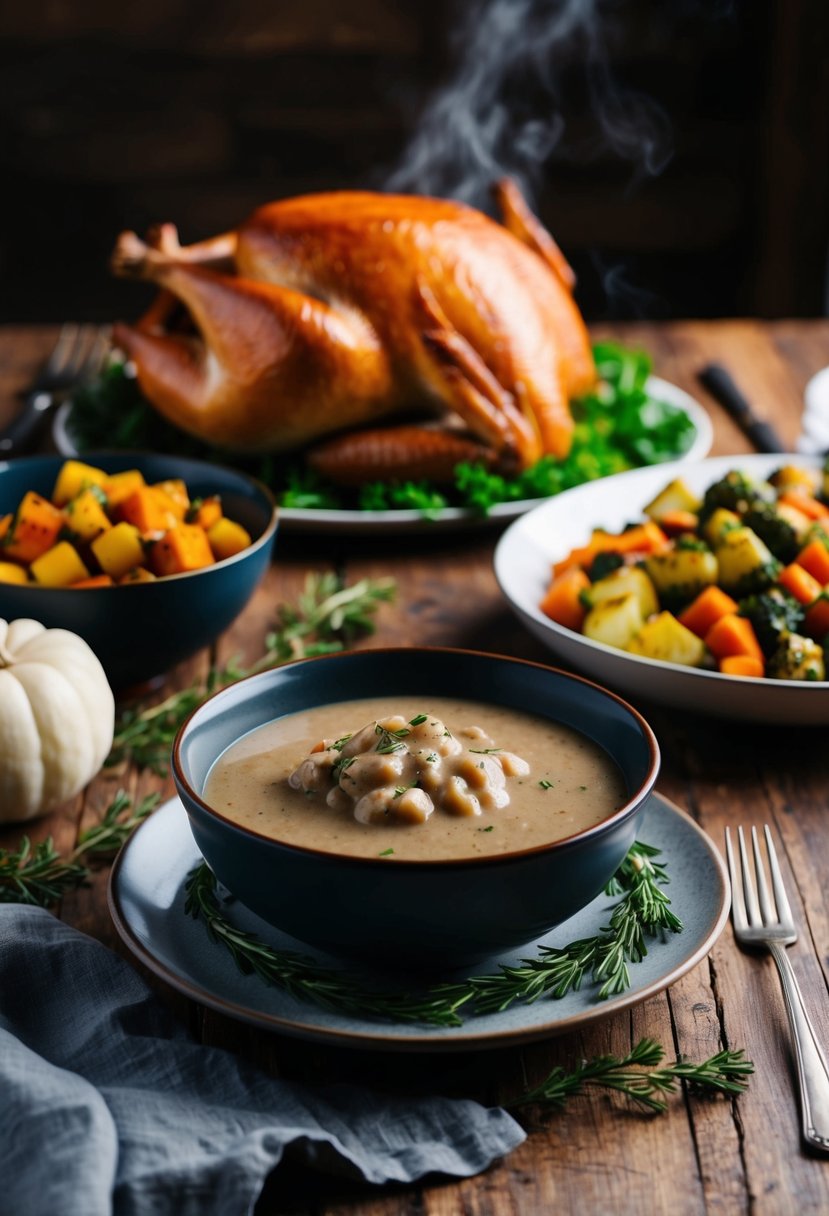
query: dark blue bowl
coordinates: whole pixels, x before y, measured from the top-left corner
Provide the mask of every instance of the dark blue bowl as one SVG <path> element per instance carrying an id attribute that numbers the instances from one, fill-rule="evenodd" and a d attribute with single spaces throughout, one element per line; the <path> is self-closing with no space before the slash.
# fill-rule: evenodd
<path id="1" fill-rule="evenodd" d="M 178 734 L 173 750 L 173 774 L 198 847 L 218 878 L 238 899 L 270 923 L 302 941 L 335 953 L 393 965 L 447 967 L 465 964 L 535 940 L 582 908 L 601 891 L 628 851 L 659 769 L 659 751 L 653 732 L 641 716 L 617 696 L 581 678 L 544 666 L 499 656 L 456 650 L 410 648 L 353 652 L 301 661 L 245 679 L 215 694 L 192 714 Z M 280 843 L 233 823 L 207 805 L 201 796 L 212 763 L 242 735 L 280 716 L 360 696 L 418 695 L 457 696 L 460 689 L 465 697 L 520 709 L 574 728 L 599 744 L 622 771 L 630 800 L 597 826 L 556 843 L 492 858 L 431 862 L 348 857 Z"/>
<path id="2" fill-rule="evenodd" d="M 115 691 L 124 690 L 164 672 L 214 641 L 242 611 L 267 569 L 271 557 L 277 524 L 276 508 L 268 489 L 243 473 L 198 460 L 146 453 L 90 453 L 84 453 L 83 461 L 112 473 L 138 467 L 148 482 L 183 478 L 192 496 L 220 495 L 226 515 L 243 525 L 253 537 L 253 544 L 241 553 L 200 570 L 140 584 L 78 590 L 0 583 L 0 616 L 4 619 L 33 618 L 48 628 L 65 628 L 83 637 L 98 656 Z M 39 456 L 0 462 L 0 517 L 16 508 L 27 489 L 50 496 L 64 456 Z"/>

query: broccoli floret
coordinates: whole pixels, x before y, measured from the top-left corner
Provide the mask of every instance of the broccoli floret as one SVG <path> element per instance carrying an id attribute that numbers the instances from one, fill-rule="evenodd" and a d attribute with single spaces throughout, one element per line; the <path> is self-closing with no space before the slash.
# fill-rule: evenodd
<path id="1" fill-rule="evenodd" d="M 751 622 L 761 647 L 767 656 L 771 655 L 777 647 L 781 636 L 785 633 L 796 634 L 803 622 L 805 615 L 805 609 L 795 598 L 778 585 L 763 592 L 749 596 L 739 603 L 739 614 L 745 617 Z"/>
<path id="2" fill-rule="evenodd" d="M 623 556 L 617 552 L 605 551 L 597 554 L 587 571 L 588 576 L 592 582 L 597 582 L 625 564 Z"/>
<path id="3" fill-rule="evenodd" d="M 819 644 L 811 639 L 792 633 L 782 634 L 777 647 L 769 659 L 766 666 L 766 675 L 774 679 L 812 681 L 824 681 L 826 672 L 823 650 Z"/>
<path id="4" fill-rule="evenodd" d="M 797 533 L 791 523 L 777 513 L 773 505 L 766 503 L 759 503 L 750 507 L 743 515 L 743 523 L 754 531 L 764 542 L 774 555 L 785 564 L 792 563 L 800 549 Z"/>
<path id="5" fill-rule="evenodd" d="M 704 525 L 716 509 L 725 508 L 742 516 L 749 508 L 774 501 L 774 490 L 766 483 L 754 483 L 740 470 L 732 470 L 718 481 L 709 486 L 705 493 L 699 515 L 700 526 Z"/>
<path id="6" fill-rule="evenodd" d="M 736 586 L 731 591 L 732 596 L 739 600 L 764 591 L 775 583 L 782 569 L 782 565 L 777 559 L 757 566 L 742 576 Z"/>

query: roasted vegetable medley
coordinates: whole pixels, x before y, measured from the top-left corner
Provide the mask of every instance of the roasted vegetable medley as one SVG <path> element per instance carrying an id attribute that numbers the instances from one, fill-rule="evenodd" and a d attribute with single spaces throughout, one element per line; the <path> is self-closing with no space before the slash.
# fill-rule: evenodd
<path id="1" fill-rule="evenodd" d="M 251 544 L 251 537 L 241 525 L 224 516 L 219 497 L 191 498 L 184 481 L 171 480 L 149 485 L 137 468 L 112 474 L 74 459 L 61 465 L 50 500 L 33 491 L 26 492 L 15 511 L 0 518 L 0 582 L 78 588 L 131 584 L 200 569 L 240 552 Z"/>
<path id="2" fill-rule="evenodd" d="M 648 658 L 740 676 L 809 681 L 825 681 L 829 647 L 829 460 L 821 473 L 786 464 L 765 481 L 752 480 L 736 468 L 708 487 L 700 500 L 680 477 L 672 481 L 643 509 L 644 522 L 631 524 L 619 534 L 595 529 L 588 542 L 554 565 L 552 580 L 539 607 L 550 619 L 591 639 Z"/>

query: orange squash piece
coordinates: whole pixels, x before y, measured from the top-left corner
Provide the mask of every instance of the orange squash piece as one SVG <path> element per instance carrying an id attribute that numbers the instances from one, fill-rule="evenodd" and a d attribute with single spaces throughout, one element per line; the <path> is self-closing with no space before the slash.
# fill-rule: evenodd
<path id="1" fill-rule="evenodd" d="M 191 516 L 188 521 L 196 524 L 208 532 L 223 516 L 221 501 L 217 496 L 212 496 L 193 503 L 191 510 Z"/>
<path id="2" fill-rule="evenodd" d="M 118 513 L 120 519 L 137 527 L 141 533 L 164 532 L 173 527 L 180 521 L 181 516 L 174 502 L 166 492 L 155 486 L 142 486 L 134 491 L 119 504 Z"/>
<path id="3" fill-rule="evenodd" d="M 53 546 L 64 523 L 63 513 L 46 499 L 32 491 L 28 491 L 23 497 L 3 542 L 3 557 L 11 557 L 25 564 L 30 564 Z"/>
<path id="4" fill-rule="evenodd" d="M 191 505 L 190 498 L 185 482 L 181 479 L 170 479 L 153 484 L 153 488 L 159 490 L 167 495 L 179 520 L 183 521 Z"/>
<path id="5" fill-rule="evenodd" d="M 719 670 L 724 674 L 745 677 L 763 677 L 765 668 L 763 661 L 751 655 L 729 655 L 719 660 Z"/>
<path id="6" fill-rule="evenodd" d="M 785 567 L 778 576 L 778 583 L 803 605 L 811 604 L 821 593 L 822 585 L 801 565 L 795 562 Z"/>
<path id="7" fill-rule="evenodd" d="M 109 574 L 102 573 L 78 581 L 71 584 L 71 589 L 82 588 L 93 588 L 105 586 L 114 586 L 114 581 Z"/>
<path id="8" fill-rule="evenodd" d="M 581 593 L 591 586 L 590 580 L 584 570 L 577 566 L 573 566 L 554 578 L 540 604 L 541 611 L 553 621 L 577 632 L 581 630 L 587 611 L 581 600 Z"/>
<path id="9" fill-rule="evenodd" d="M 727 614 L 736 614 L 738 606 L 737 602 L 719 587 L 713 584 L 704 589 L 678 617 L 680 623 L 703 639 L 716 621 Z"/>
<path id="10" fill-rule="evenodd" d="M 829 549 L 820 539 L 814 539 L 797 555 L 796 562 L 810 573 L 822 587 L 829 584 Z"/>
<path id="11" fill-rule="evenodd" d="M 2 545 L 4 537 L 7 535 L 11 525 L 13 517 L 11 512 L 0 518 L 0 545 Z"/>
<path id="12" fill-rule="evenodd" d="M 215 560 L 206 534 L 202 528 L 196 525 L 182 523 L 166 532 L 151 548 L 150 559 L 153 571 L 159 576 L 171 575 L 199 569 L 214 564 Z"/>
<path id="13" fill-rule="evenodd" d="M 706 634 L 704 639 L 705 645 L 717 659 L 723 659 L 730 656 L 741 655 L 753 656 L 763 664 L 764 657 L 753 627 L 749 620 L 736 614 L 731 613 L 720 617 Z"/>

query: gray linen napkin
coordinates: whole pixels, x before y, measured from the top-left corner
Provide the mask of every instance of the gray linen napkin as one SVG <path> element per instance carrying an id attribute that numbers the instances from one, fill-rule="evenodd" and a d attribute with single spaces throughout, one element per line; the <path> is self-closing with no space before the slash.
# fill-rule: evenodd
<path id="1" fill-rule="evenodd" d="M 341 1167 L 376 1183 L 411 1181 L 433 1171 L 464 1177 L 478 1172 L 525 1139 L 523 1131 L 505 1111 L 458 1099 L 400 1099 L 347 1086 L 316 1089 L 272 1079 L 240 1063 L 230 1053 L 195 1043 L 129 965 L 108 949 L 38 908 L 4 904 L 0 912 L 0 1212 L 4 1216 L 239 1216 L 251 1211 L 268 1173 L 278 1164 L 288 1143 L 299 1142 L 310 1165 L 324 1166 L 336 1157 Z"/>

